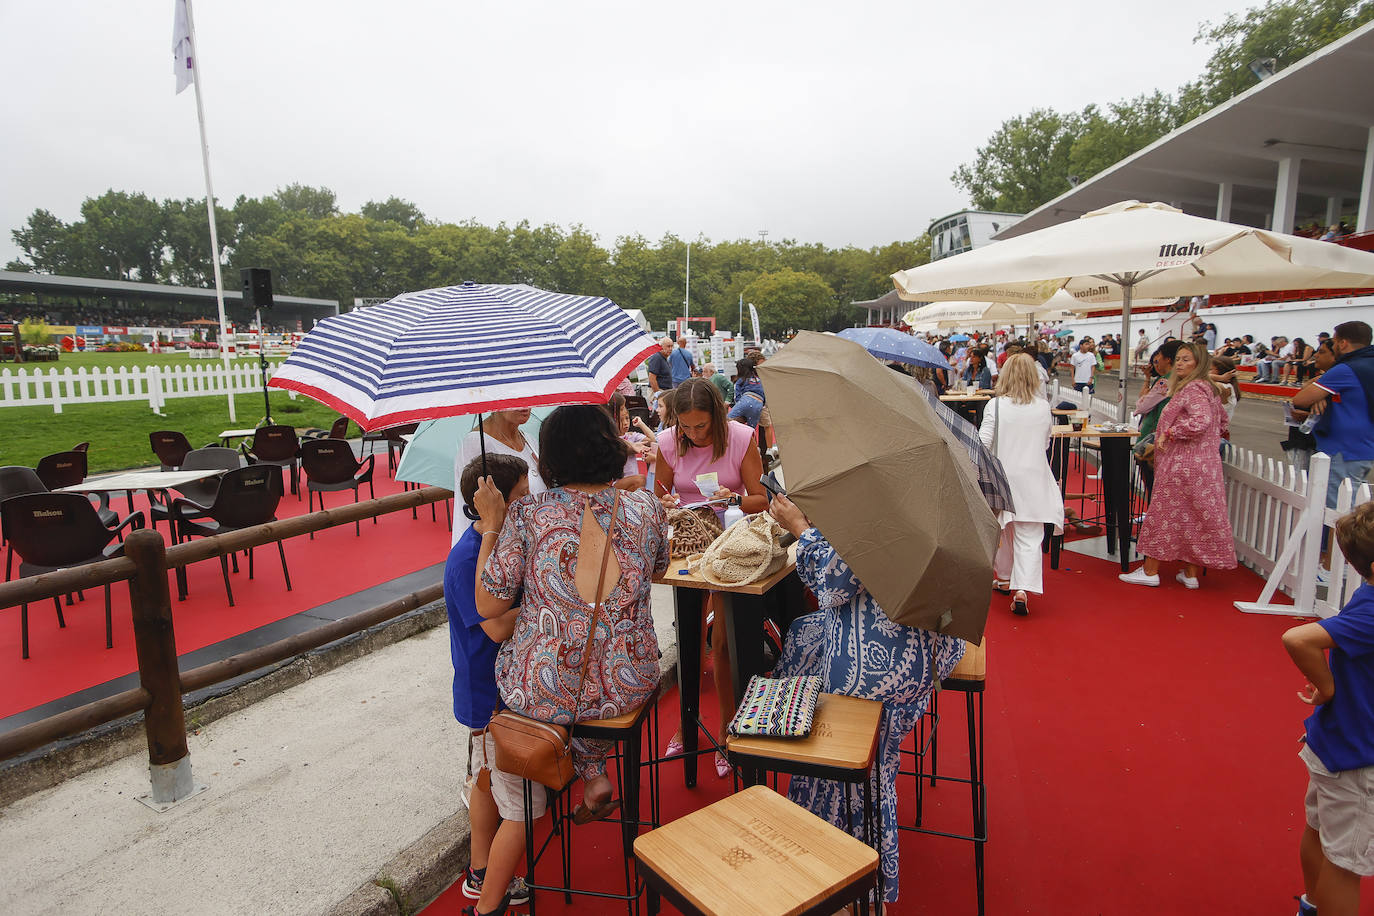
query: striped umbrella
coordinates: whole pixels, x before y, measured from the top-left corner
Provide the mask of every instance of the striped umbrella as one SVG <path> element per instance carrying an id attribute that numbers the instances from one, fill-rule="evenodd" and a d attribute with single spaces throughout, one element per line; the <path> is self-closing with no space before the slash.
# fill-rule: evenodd
<path id="1" fill-rule="evenodd" d="M 310 331 L 270 381 L 271 386 L 297 391 L 339 410 L 368 431 L 423 420 L 512 408 L 550 404 L 604 403 L 620 381 L 658 346 L 621 308 L 607 298 L 558 294 L 523 285 L 468 284 L 404 294 L 388 302 L 326 319 Z"/>

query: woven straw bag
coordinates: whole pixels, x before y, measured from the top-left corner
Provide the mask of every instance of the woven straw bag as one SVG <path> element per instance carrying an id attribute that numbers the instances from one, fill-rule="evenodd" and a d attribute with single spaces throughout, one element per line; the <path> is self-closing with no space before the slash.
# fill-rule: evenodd
<path id="1" fill-rule="evenodd" d="M 701 578 L 712 584 L 724 587 L 744 585 L 765 579 L 783 567 L 788 553 L 779 543 L 784 531 L 767 512 L 748 516 L 736 522 L 715 539 L 698 559 L 693 558 Z"/>
<path id="2" fill-rule="evenodd" d="M 672 531 L 670 546 L 670 555 L 672 559 L 682 559 L 694 554 L 701 554 L 722 532 L 722 527 L 714 512 L 706 506 L 694 509 L 678 508 L 668 510 L 667 518 Z"/>

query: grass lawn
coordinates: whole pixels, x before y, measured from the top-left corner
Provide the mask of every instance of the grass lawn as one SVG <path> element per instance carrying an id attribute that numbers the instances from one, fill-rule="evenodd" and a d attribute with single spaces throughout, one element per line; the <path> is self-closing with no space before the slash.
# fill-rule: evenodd
<path id="1" fill-rule="evenodd" d="M 184 352 L 154 354 L 146 352 L 118 353 L 77 352 L 67 353 L 63 352 L 56 362 L 10 363 L 0 363 L 0 368 L 39 370 L 93 368 L 128 366 L 132 368 L 156 365 L 161 367 L 170 366 L 214 366 L 222 364 L 219 359 L 192 359 Z M 257 364 L 257 359 L 234 359 L 235 364 Z M 272 362 L 281 362 L 278 357 Z"/>
<path id="2" fill-rule="evenodd" d="M 45 455 L 71 448 L 79 442 L 90 441 L 89 464 L 90 473 L 156 465 L 149 441 L 149 433 L 160 430 L 182 431 L 194 447 L 218 443 L 218 432 L 228 428 L 252 428 L 260 422 L 264 407 L 261 392 L 235 396 L 236 422 L 230 423 L 226 396 L 168 399 L 164 407 L 165 416 L 155 415 L 144 401 L 65 405 L 61 414 L 54 413 L 51 406 L 0 407 L 0 465 L 24 465 L 32 467 Z M 300 429 L 311 427 L 328 428 L 338 415 L 334 410 L 301 395 L 293 401 L 284 390 L 271 389 L 273 420 Z M 350 426 L 350 437 L 362 434 L 355 425 Z"/>

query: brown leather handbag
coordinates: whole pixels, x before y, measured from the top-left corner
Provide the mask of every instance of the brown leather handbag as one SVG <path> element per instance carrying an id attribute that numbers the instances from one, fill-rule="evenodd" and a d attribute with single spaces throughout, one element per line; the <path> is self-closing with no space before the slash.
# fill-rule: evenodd
<path id="1" fill-rule="evenodd" d="M 561 790 L 572 780 L 574 773 L 572 753 L 570 745 L 570 727 L 527 717 L 508 709 L 501 709 L 494 714 L 488 726 L 496 747 L 495 766 L 500 771 L 539 783 L 555 790 Z M 614 494 L 611 520 L 608 529 L 596 589 L 597 599 L 590 622 L 575 697 L 579 698 L 591 656 L 591 649 L 602 607 L 601 595 L 612 545 L 620 494 L 618 490 Z"/>

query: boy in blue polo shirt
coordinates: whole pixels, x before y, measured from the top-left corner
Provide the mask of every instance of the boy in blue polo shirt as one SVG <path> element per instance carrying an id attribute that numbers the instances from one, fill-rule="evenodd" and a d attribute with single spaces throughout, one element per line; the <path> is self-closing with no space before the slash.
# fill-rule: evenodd
<path id="1" fill-rule="evenodd" d="M 1337 616 L 1290 629 L 1283 636 L 1284 646 L 1308 682 L 1299 699 L 1318 708 L 1305 720 L 1305 743 L 1300 753 L 1311 775 L 1305 801 L 1307 826 L 1299 848 L 1306 892 L 1299 899 L 1299 916 L 1357 916 L 1361 877 L 1374 875 L 1374 504 L 1371 500 L 1337 521 L 1334 534 L 1346 559 L 1364 580 Z"/>
<path id="2" fill-rule="evenodd" d="M 480 899 L 493 838 L 503 818 L 518 820 L 523 827 L 523 799 L 520 781 L 493 768 L 494 747 L 485 729 L 499 700 L 494 667 L 500 644 L 512 634 L 519 604 L 500 617 L 484 620 L 475 607 L 475 584 L 482 537 L 477 525 L 469 527 L 450 551 L 445 567 L 444 592 L 449 622 L 453 678 L 453 709 L 456 720 L 470 729 L 467 795 L 471 826 L 470 865 L 463 880 L 462 891 L 469 899 Z M 509 505 L 528 492 L 528 466 L 522 458 L 489 452 L 485 459 L 486 471 Z M 470 507 L 484 467 L 480 456 L 469 462 L 460 475 L 459 492 L 466 506 Z M 504 913 L 507 906 L 526 904 L 530 895 L 522 877 L 514 878 L 497 909 L 480 913 Z M 541 814 L 542 793 L 536 793 L 535 816 Z"/>

